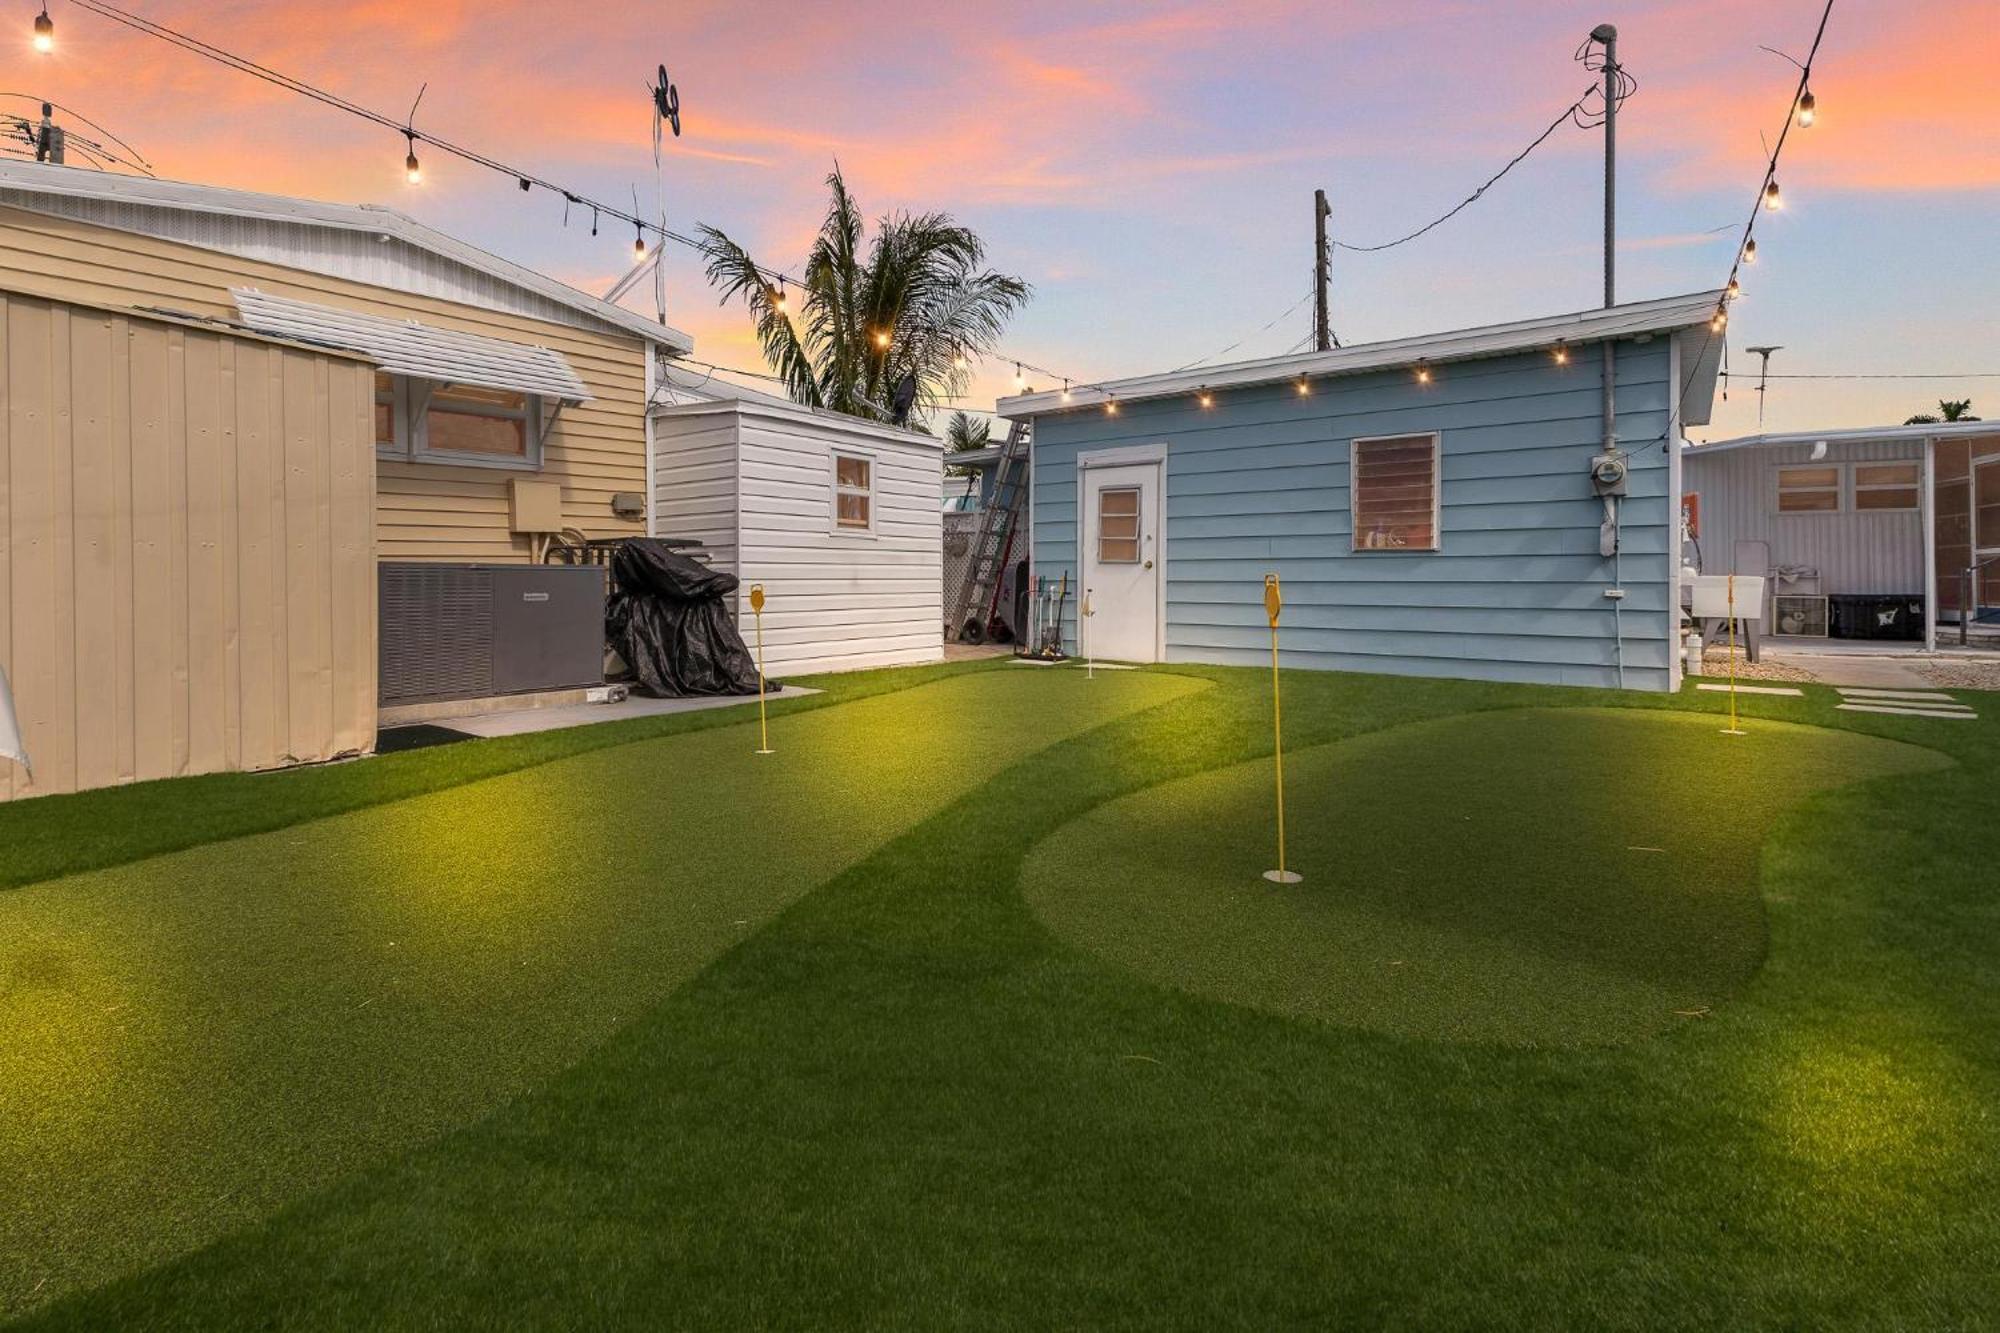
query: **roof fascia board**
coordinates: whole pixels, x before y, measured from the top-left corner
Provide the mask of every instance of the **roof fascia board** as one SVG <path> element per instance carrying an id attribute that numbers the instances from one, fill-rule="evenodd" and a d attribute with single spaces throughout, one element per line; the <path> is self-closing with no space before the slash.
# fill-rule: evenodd
<path id="1" fill-rule="evenodd" d="M 717 398 L 708 400 L 657 405 L 651 410 L 655 416 L 696 416 L 725 413 L 762 417 L 787 422 L 820 425 L 835 431 L 854 434 L 883 442 L 943 449 L 944 441 L 935 435 L 799 405 L 770 403 L 755 399 Z"/>
<path id="2" fill-rule="evenodd" d="M 1936 438 L 1940 439 L 2000 434 L 2000 421 L 1982 421 L 1846 428 L 1812 431 L 1773 433 L 1737 437 L 1705 444 L 1685 443 L 1683 449 L 1686 456 L 1695 457 L 1744 449 L 1809 445 L 1825 440 L 1828 444 L 1908 441 Z"/>
<path id="3" fill-rule="evenodd" d="M 1563 339 L 1574 346 L 1671 332 L 1708 321 L 1723 296 L 1719 290 L 1536 319 L 1207 368 L 1108 381 L 1085 388 L 1071 387 L 1066 403 L 1060 392 L 1040 391 L 1000 399 L 996 414 L 1012 419 L 1101 405 L 1112 396 L 1128 402 L 1187 394 L 1201 388 L 1218 389 L 1274 382 L 1300 376 L 1320 378 L 1390 369 L 1424 360 L 1438 364 L 1511 354 Z"/>

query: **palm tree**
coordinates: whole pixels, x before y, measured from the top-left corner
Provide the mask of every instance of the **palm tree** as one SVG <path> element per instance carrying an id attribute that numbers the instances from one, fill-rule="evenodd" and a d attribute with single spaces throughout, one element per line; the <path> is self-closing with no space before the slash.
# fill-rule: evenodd
<path id="1" fill-rule="evenodd" d="M 1981 419 L 1970 414 L 1971 400 L 1941 400 L 1939 404 L 1940 414 L 1921 413 L 1908 418 L 1904 424 L 1908 425 L 1923 424 L 1937 424 L 1953 422 L 1975 422 Z"/>
<path id="2" fill-rule="evenodd" d="M 984 245 L 976 234 L 941 212 L 890 215 L 877 220 L 873 241 L 865 241 L 862 217 L 837 164 L 828 178 L 830 205 L 806 263 L 802 290 L 774 286 L 767 269 L 724 232 L 708 225 L 699 228 L 709 279 L 724 303 L 741 296 L 751 313 L 764 354 L 796 402 L 872 419 L 906 420 L 909 410 L 931 411 L 968 385 L 971 361 L 993 350 L 1008 319 L 1024 304 L 1031 290 L 1022 279 L 982 268 Z"/>
<path id="3" fill-rule="evenodd" d="M 988 448 L 991 444 L 991 422 L 983 417 L 974 417 L 961 410 L 953 412 L 947 425 L 946 446 L 948 453 L 958 453 Z M 974 471 L 968 467 L 948 468 L 949 476 L 971 476 Z"/>

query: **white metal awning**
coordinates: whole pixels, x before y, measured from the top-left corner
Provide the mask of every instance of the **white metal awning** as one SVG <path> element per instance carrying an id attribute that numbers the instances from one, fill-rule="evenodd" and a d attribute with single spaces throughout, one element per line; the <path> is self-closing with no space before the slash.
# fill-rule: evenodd
<path id="1" fill-rule="evenodd" d="M 243 322 L 253 330 L 283 338 L 361 353 L 376 362 L 384 371 L 439 382 L 524 393 L 572 403 L 588 401 L 592 396 L 564 357 L 551 349 L 275 296 L 253 288 L 234 288 L 231 292 Z"/>

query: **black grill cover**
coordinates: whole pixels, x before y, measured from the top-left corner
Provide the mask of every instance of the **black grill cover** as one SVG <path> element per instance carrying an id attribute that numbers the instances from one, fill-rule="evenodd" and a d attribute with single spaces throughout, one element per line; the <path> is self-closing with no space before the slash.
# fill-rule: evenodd
<path id="1" fill-rule="evenodd" d="M 756 664 L 726 609 L 725 599 L 738 588 L 738 578 L 677 553 L 659 539 L 639 538 L 623 542 L 612 559 L 614 587 L 606 612 L 609 642 L 634 671 L 636 689 L 652 697 L 669 697 L 756 694 L 759 686 Z"/>

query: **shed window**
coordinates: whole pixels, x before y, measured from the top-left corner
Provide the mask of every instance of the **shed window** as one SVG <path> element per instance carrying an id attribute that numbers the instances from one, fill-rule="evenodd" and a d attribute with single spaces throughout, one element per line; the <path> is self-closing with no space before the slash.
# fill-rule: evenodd
<path id="1" fill-rule="evenodd" d="M 873 506 L 872 501 L 873 460 L 862 456 L 834 454 L 833 495 L 835 528 L 839 530 L 858 531 L 872 531 Z"/>
<path id="2" fill-rule="evenodd" d="M 1352 546 L 1354 550 L 1410 550 L 1433 551 L 1438 550 L 1439 464 L 1436 434 L 1354 440 L 1351 453 Z"/>
<path id="3" fill-rule="evenodd" d="M 1097 559 L 1100 564 L 1126 564 L 1139 562 L 1141 545 L 1140 490 L 1135 487 L 1116 487 L 1099 490 L 1097 502 Z"/>
<path id="4" fill-rule="evenodd" d="M 1841 508 L 1841 469 L 1838 465 L 1779 467 L 1777 477 L 1777 509 L 1781 513 L 1838 512 Z"/>
<path id="5" fill-rule="evenodd" d="M 1919 507 L 1919 464 L 1913 461 L 1875 464 L 1857 464 L 1853 472 L 1854 507 L 1858 511 L 1913 510 Z"/>

